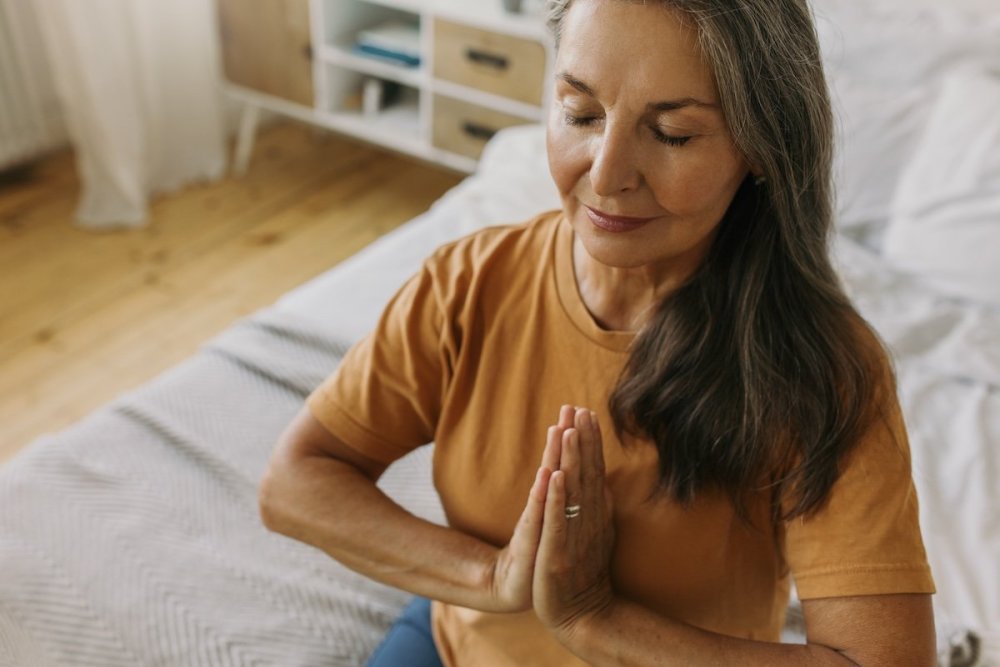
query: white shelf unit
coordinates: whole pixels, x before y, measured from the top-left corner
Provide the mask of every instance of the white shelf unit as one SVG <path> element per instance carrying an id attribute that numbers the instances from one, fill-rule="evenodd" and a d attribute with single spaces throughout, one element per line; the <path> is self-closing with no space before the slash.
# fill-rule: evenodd
<path id="1" fill-rule="evenodd" d="M 456 101 L 490 112 L 499 124 L 543 122 L 551 90 L 553 49 L 540 8 L 525 14 L 509 15 L 502 9 L 500 0 L 309 0 L 314 90 L 315 100 L 311 109 L 237 86 L 228 86 L 229 93 L 247 105 L 237 150 L 236 170 L 245 170 L 256 125 L 256 107 L 292 116 L 465 173 L 474 172 L 477 162 L 472 150 L 444 148 L 439 138 L 441 117 L 438 107 Z M 435 28 L 444 22 L 481 32 L 490 40 L 519 39 L 543 52 L 536 104 L 477 88 L 474 82 L 451 80 L 434 74 L 438 69 Z M 420 65 L 409 67 L 353 52 L 358 33 L 387 21 L 401 21 L 419 29 Z M 401 93 L 397 100 L 376 114 L 363 112 L 359 94 L 365 80 L 371 78 L 400 85 Z M 471 136 L 464 139 L 482 142 L 492 132 L 488 122 L 465 122 L 458 125 Z"/>

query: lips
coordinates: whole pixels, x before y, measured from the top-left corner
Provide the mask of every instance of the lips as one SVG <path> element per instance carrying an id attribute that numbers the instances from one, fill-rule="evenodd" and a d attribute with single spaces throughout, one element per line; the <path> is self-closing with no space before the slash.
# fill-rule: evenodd
<path id="1" fill-rule="evenodd" d="M 588 206 L 584 205 L 588 215 L 594 225 L 603 230 L 615 233 L 621 233 L 635 230 L 655 219 L 655 217 L 635 217 L 612 215 L 592 208 Z"/>

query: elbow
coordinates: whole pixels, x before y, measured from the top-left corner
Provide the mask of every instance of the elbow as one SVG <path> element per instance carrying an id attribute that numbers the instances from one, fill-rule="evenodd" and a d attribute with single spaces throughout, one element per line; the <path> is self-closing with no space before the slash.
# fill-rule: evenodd
<path id="1" fill-rule="evenodd" d="M 273 459 L 265 471 L 258 486 L 257 492 L 258 512 L 263 525 L 272 532 L 283 533 L 282 527 L 281 514 L 278 509 L 281 499 L 281 485 L 280 480 L 283 473 L 278 464 Z"/>

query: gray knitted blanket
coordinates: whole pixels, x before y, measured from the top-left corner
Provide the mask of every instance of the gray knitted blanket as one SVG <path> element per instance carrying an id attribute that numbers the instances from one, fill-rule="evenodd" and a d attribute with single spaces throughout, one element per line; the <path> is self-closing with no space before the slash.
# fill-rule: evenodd
<path id="1" fill-rule="evenodd" d="M 52 665 L 148 666 L 357 665 L 363 662 L 409 596 L 354 574 L 318 550 L 266 531 L 257 514 L 256 488 L 276 439 L 307 395 L 335 366 L 347 348 L 316 324 L 263 310 L 207 343 L 198 354 L 144 386 L 125 395 L 64 432 L 40 439 L 0 471 L 0 666 L 45 667 Z M 429 478 L 430 448 L 423 448 L 390 468 L 380 485 L 414 513 L 439 522 L 442 515 Z"/>

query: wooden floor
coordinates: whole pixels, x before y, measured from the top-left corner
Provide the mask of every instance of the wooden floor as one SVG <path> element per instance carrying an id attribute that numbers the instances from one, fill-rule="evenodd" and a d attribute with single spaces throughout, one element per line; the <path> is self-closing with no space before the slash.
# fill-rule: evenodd
<path id="1" fill-rule="evenodd" d="M 83 231 L 71 225 L 80 187 L 69 151 L 44 160 L 26 182 L 0 184 L 0 463 L 8 459 L 37 436 L 61 430 L 96 407 L 151 378 L 195 352 L 200 344 L 239 318 L 269 304 L 290 289 L 319 274 L 422 211 L 461 179 L 459 175 L 296 124 L 280 124 L 262 131 L 247 176 L 189 188 L 153 201 L 149 225 L 141 230 L 98 233 Z"/>

